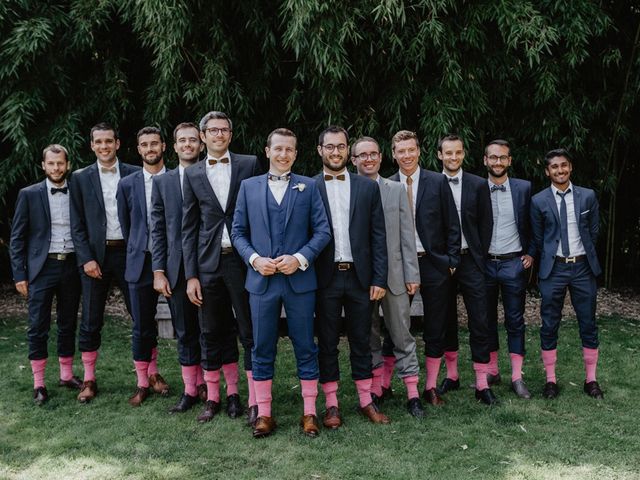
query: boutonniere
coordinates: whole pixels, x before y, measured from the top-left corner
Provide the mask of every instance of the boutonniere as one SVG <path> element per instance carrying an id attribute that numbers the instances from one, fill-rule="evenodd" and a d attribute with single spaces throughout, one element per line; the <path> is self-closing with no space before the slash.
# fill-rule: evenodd
<path id="1" fill-rule="evenodd" d="M 306 187 L 306 184 L 302 183 L 297 183 L 297 184 L 293 186 L 293 189 L 298 191 L 303 192 Z"/>

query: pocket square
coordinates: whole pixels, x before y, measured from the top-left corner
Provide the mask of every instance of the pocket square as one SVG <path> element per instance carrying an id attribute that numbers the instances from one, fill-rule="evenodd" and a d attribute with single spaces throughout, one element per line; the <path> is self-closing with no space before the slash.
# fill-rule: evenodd
<path id="1" fill-rule="evenodd" d="M 581 212 L 580 215 L 584 215 L 590 212 L 590 210 L 588 210 Z"/>

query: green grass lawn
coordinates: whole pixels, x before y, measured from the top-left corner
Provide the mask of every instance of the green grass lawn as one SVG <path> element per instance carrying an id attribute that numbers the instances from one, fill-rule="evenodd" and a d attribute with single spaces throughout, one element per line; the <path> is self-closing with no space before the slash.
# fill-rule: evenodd
<path id="1" fill-rule="evenodd" d="M 525 378 L 535 397 L 532 401 L 517 400 L 505 384 L 493 389 L 503 403 L 494 409 L 475 403 L 471 387 L 446 395 L 447 405 L 439 409 L 429 408 L 427 417 L 420 422 L 406 415 L 403 384 L 394 378 L 395 397 L 382 408 L 392 419 L 390 426 L 371 425 L 355 413 L 356 395 L 351 381 L 342 382 L 339 397 L 346 425 L 337 432 L 322 431 L 318 439 L 303 438 L 297 426 L 302 406 L 290 342 L 281 339 L 275 383 L 273 412 L 280 427 L 272 437 L 254 441 L 243 420 L 231 420 L 223 414 L 203 426 L 194 421 L 200 407 L 183 415 L 169 416 L 166 411 L 179 397 L 181 381 L 174 341 L 162 341 L 160 347 L 160 370 L 173 388 L 170 398 L 150 397 L 140 409 L 131 408 L 126 401 L 135 386 L 128 325 L 110 318 L 103 332 L 104 342 L 97 370 L 100 394 L 90 405 L 78 405 L 73 392 L 56 387 L 58 372 L 54 341 L 50 341 L 52 355 L 46 378 L 51 400 L 41 408 L 32 405 L 32 378 L 28 361 L 24 319 L 4 318 L 0 323 L 0 477 L 9 479 L 218 478 L 332 479 L 353 478 L 389 479 L 468 478 L 543 479 L 640 478 L 640 426 L 638 402 L 640 378 L 640 324 L 617 317 L 600 319 L 601 355 L 598 376 L 606 398 L 600 403 L 582 394 L 583 370 L 576 323 L 568 320 L 561 328 L 558 373 L 561 396 L 555 401 L 544 401 L 539 394 L 545 378 L 539 356 L 538 330 L 534 326 L 528 330 L 527 344 L 529 353 L 524 366 Z M 467 347 L 461 351 L 461 378 L 464 385 L 471 384 L 473 377 Z M 508 355 L 501 350 L 502 378 L 509 379 Z M 343 378 L 350 378 L 345 347 L 341 353 Z M 246 388 L 243 383 L 240 393 L 246 401 Z M 323 410 L 323 397 L 318 400 L 319 411 Z"/>

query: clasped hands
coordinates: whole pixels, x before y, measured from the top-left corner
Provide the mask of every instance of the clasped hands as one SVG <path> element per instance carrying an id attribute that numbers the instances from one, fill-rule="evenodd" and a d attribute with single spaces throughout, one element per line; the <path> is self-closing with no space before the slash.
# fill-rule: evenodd
<path id="1" fill-rule="evenodd" d="M 253 266 L 257 272 L 264 276 L 271 276 L 278 272 L 287 275 L 293 274 L 300 266 L 299 260 L 294 255 L 282 255 L 274 259 L 266 257 L 257 257 L 253 262 Z"/>

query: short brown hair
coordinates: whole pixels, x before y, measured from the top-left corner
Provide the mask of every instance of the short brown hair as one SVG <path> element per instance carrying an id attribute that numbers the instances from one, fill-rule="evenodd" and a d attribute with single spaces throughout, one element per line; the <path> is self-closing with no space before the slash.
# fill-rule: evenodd
<path id="1" fill-rule="evenodd" d="M 367 142 L 371 142 L 375 144 L 380 149 L 379 143 L 373 138 L 368 136 L 364 136 L 360 137 L 354 141 L 351 147 L 351 152 L 353 157 L 353 152 L 357 145 L 361 143 Z"/>
<path id="2" fill-rule="evenodd" d="M 146 135 L 155 134 L 159 136 L 162 143 L 163 142 L 164 144 L 164 139 L 161 131 L 158 127 L 152 126 L 148 126 L 141 128 L 137 133 L 137 140 L 139 143 L 139 140 L 142 135 Z"/>
<path id="3" fill-rule="evenodd" d="M 442 152 L 442 144 L 447 141 L 460 141 L 462 144 L 464 150 L 464 142 L 463 138 L 456 134 L 448 134 L 444 136 L 438 141 L 438 145 L 437 147 L 438 151 Z"/>
<path id="4" fill-rule="evenodd" d="M 105 122 L 100 122 L 92 127 L 90 133 L 90 139 L 92 143 L 93 141 L 93 133 L 96 131 L 113 131 L 114 135 L 114 139 L 118 141 L 119 137 L 117 130 L 110 124 Z"/>
<path id="5" fill-rule="evenodd" d="M 413 139 L 415 140 L 417 146 L 419 147 L 420 143 L 417 134 L 414 132 L 406 130 L 399 130 L 392 138 L 392 150 L 395 150 L 395 144 L 402 141 Z"/>
<path id="6" fill-rule="evenodd" d="M 179 124 L 174 128 L 173 135 L 174 141 L 177 141 L 177 132 L 182 129 L 185 129 L 192 128 L 199 132 L 199 130 L 198 125 L 192 122 L 183 122 Z"/>
<path id="7" fill-rule="evenodd" d="M 509 156 L 511 153 L 511 148 L 509 142 L 503 139 L 495 139 L 491 141 L 485 146 L 484 153 L 485 157 L 486 156 L 488 151 L 488 147 L 492 145 L 496 145 L 506 147 L 509 151 Z"/>
<path id="8" fill-rule="evenodd" d="M 297 137 L 294 132 L 286 128 L 277 128 L 270 133 L 267 138 L 266 146 L 271 148 L 271 143 L 273 135 L 278 135 L 287 137 L 291 137 L 295 139 L 296 141 L 296 147 L 297 145 Z"/>
<path id="9" fill-rule="evenodd" d="M 43 149 L 42 154 L 42 159 L 43 163 L 46 159 L 46 156 L 48 152 L 53 152 L 51 153 L 57 154 L 64 153 L 66 163 L 67 162 L 69 161 L 68 157 L 68 153 L 67 149 L 63 146 L 59 144 L 51 144 L 49 145 Z"/>

